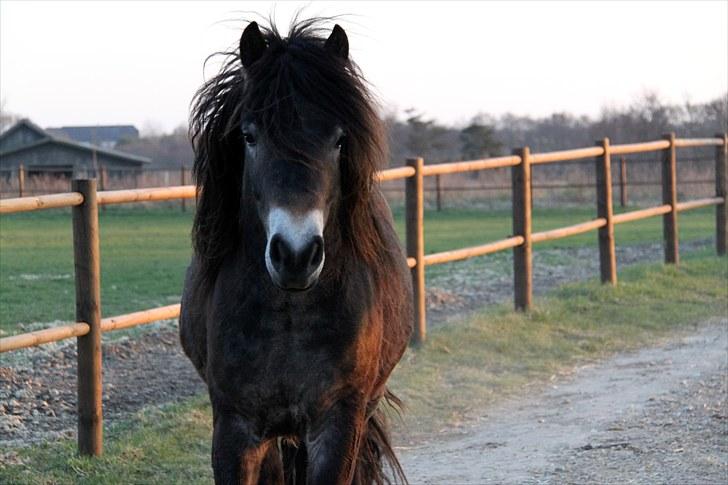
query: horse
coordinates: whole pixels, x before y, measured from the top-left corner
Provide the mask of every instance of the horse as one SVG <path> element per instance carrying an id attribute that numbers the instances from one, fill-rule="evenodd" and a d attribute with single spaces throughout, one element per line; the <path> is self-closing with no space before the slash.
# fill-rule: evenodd
<path id="1" fill-rule="evenodd" d="M 198 202 L 192 230 L 193 254 L 185 279 L 179 326 L 182 348 L 208 387 L 213 419 L 212 464 L 216 484 L 359 484 L 407 482 L 392 447 L 384 405 L 399 403 L 385 385 L 406 349 L 412 332 L 413 314 L 409 268 L 393 226 L 392 214 L 373 177 L 386 159 L 385 131 L 374 100 L 357 65 L 350 59 L 348 36 L 338 24 L 329 32 L 322 19 L 295 20 L 285 38 L 272 23 L 268 28 L 251 21 L 240 36 L 239 50 L 219 53 L 226 56 L 219 73 L 201 86 L 191 104 L 190 136 L 195 154 L 194 169 Z"/>

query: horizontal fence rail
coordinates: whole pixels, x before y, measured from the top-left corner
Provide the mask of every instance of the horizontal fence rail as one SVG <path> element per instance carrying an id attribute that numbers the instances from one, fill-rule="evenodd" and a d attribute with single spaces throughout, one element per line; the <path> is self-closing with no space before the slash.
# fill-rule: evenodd
<path id="1" fill-rule="evenodd" d="M 713 138 L 679 139 L 672 134 L 661 140 L 610 146 L 608 139 L 601 140 L 593 147 L 532 154 L 527 147 L 514 151 L 514 155 L 477 160 L 425 165 L 421 158 L 410 159 L 406 166 L 380 171 L 373 177 L 379 182 L 405 179 L 405 209 L 407 264 L 412 273 L 415 305 L 415 342 L 423 342 L 426 336 L 425 267 L 511 250 L 514 254 L 514 296 L 517 309 L 529 309 L 532 288 L 531 245 L 598 230 L 602 282 L 617 284 L 614 251 L 614 225 L 663 216 L 666 252 L 665 261 L 677 264 L 678 245 L 677 216 L 679 212 L 716 205 L 716 246 L 718 254 L 724 255 L 728 244 L 726 190 L 727 181 L 728 135 L 720 134 Z M 78 389 L 79 423 L 79 449 L 82 454 L 97 455 L 102 451 L 101 416 L 101 333 L 114 331 L 178 317 L 181 305 L 177 304 L 106 318 L 96 318 L 100 313 L 98 270 L 98 213 L 95 207 L 115 204 L 193 199 L 197 196 L 195 185 L 185 185 L 184 169 L 181 175 L 182 186 L 120 190 L 96 190 L 95 181 L 74 181 L 75 190 L 69 193 L 0 199 L 0 214 L 68 207 L 74 207 L 74 237 L 76 276 L 77 322 L 66 325 L 0 338 L 0 353 L 76 338 L 79 351 Z M 499 241 L 424 255 L 424 177 L 460 173 L 509 167 L 512 171 L 513 234 Z M 593 220 L 539 232 L 532 232 L 531 209 L 531 191 L 539 186 L 531 181 L 531 165 L 584 160 L 596 160 L 597 217 Z M 610 156 L 645 152 L 663 152 L 662 171 L 663 205 L 617 214 L 612 211 Z M 676 148 L 715 146 L 715 197 L 677 202 Z"/>
<path id="2" fill-rule="evenodd" d="M 70 193 L 52 194 L 33 197 L 25 197 L 6 199 L 0 199 L 0 214 L 5 214 L 54 208 L 71 207 L 83 204 L 84 200 L 82 194 L 75 192 Z"/>
<path id="3" fill-rule="evenodd" d="M 90 328 L 88 324 L 83 322 L 78 322 L 70 324 L 7 337 L 0 339 L 0 353 L 24 348 L 33 347 L 47 343 L 56 342 L 75 337 L 84 336 L 89 332 Z M 162 320 L 178 318 L 180 311 L 180 303 L 162 307 L 101 319 L 101 332 L 108 332 L 156 322 Z"/>

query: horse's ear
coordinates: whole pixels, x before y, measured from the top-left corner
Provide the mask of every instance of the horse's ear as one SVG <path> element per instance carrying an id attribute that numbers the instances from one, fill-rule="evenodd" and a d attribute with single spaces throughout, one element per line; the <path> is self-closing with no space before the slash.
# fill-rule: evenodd
<path id="1" fill-rule="evenodd" d="M 329 37 L 325 43 L 325 49 L 344 60 L 348 59 L 349 45 L 348 38 L 343 28 L 336 24 L 333 29 Z"/>
<path id="2" fill-rule="evenodd" d="M 243 31 L 240 41 L 240 57 L 243 65 L 246 69 L 261 58 L 267 46 L 264 37 L 260 31 L 257 23 L 253 21 Z"/>

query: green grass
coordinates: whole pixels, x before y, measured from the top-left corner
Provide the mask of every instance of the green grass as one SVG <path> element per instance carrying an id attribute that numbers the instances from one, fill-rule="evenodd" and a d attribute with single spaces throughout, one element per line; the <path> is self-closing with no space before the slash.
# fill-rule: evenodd
<path id="1" fill-rule="evenodd" d="M 181 293 L 184 272 L 191 253 L 189 235 L 192 215 L 172 209 L 145 209 L 116 207 L 100 213 L 103 316 L 111 316 L 177 302 Z M 74 290 L 71 220 L 69 210 L 51 210 L 32 213 L 0 216 L 0 336 L 51 326 L 55 322 L 73 321 L 74 315 Z M 509 211 L 459 210 L 444 210 L 443 212 L 427 211 L 425 219 L 426 252 L 430 253 L 476 245 L 508 237 L 511 233 L 511 216 Z M 588 220 L 594 217 L 593 208 L 571 209 L 537 209 L 534 214 L 534 231 L 545 230 Z M 661 241 L 661 218 L 655 218 L 618 226 L 616 230 L 617 245 Z M 714 231 L 714 217 L 711 208 L 680 215 L 680 228 L 682 240 L 711 237 Z M 571 247 L 587 245 L 596 247 L 596 233 L 589 233 L 570 238 L 542 244 L 537 247 Z M 398 233 L 404 234 L 402 212 L 395 212 Z"/>
<path id="2" fill-rule="evenodd" d="M 420 441 L 423 437 L 467 420 L 471 413 L 534 382 L 545 382 L 548 377 L 577 363 L 601 357 L 611 352 L 634 348 L 664 337 L 671 333 L 689 330 L 709 316 L 726 316 L 728 295 L 728 260 L 704 253 L 685 257 L 680 268 L 657 265 L 639 265 L 622 270 L 619 287 L 613 288 L 594 281 L 565 286 L 536 302 L 535 309 L 527 314 L 510 312 L 509 305 L 491 308 L 460 323 L 432 330 L 427 343 L 420 348 L 408 350 L 390 382 L 391 386 L 405 401 L 407 408 L 404 422 L 396 422 L 397 442 Z M 105 455 L 95 460 L 77 457 L 74 442 L 67 440 L 6 452 L 0 461 L 0 482 L 24 484 L 210 483 L 209 451 L 211 431 L 210 414 L 205 398 L 198 398 L 184 404 L 146 410 L 128 421 L 107 429 Z"/>

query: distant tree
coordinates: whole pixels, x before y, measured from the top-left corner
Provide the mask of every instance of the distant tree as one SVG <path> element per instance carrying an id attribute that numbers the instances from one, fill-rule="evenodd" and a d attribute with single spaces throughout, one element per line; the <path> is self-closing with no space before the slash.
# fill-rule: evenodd
<path id="1" fill-rule="evenodd" d="M 150 169 L 166 169 L 179 168 L 180 166 L 191 167 L 194 156 L 188 137 L 187 129 L 187 125 L 179 125 L 172 133 L 164 134 L 157 134 L 146 136 L 142 136 L 138 139 L 122 140 L 117 144 L 116 149 L 130 153 L 149 157 L 153 160 Z"/>
<path id="2" fill-rule="evenodd" d="M 502 149 L 502 145 L 496 136 L 496 132 L 493 126 L 482 124 L 480 120 L 475 117 L 468 126 L 461 130 L 459 136 L 461 144 L 461 155 L 464 160 L 480 159 L 498 155 Z"/>
<path id="3" fill-rule="evenodd" d="M 436 151 L 443 149 L 443 138 L 448 129 L 439 125 L 432 119 L 424 119 L 423 114 L 416 112 L 413 108 L 406 111 L 408 116 L 406 123 L 409 130 L 407 141 L 407 148 L 410 156 L 420 156 L 429 159 L 433 158 Z"/>
<path id="4" fill-rule="evenodd" d="M 474 159 L 501 154 L 506 148 L 529 146 L 534 153 L 590 146 L 597 140 L 607 137 L 615 144 L 657 139 L 670 130 L 683 137 L 702 137 L 728 131 L 728 93 L 707 102 L 674 104 L 665 102 L 657 94 L 647 91 L 627 104 L 620 106 L 604 106 L 599 115 L 593 118 L 560 112 L 539 118 L 508 113 L 497 116 L 480 113 L 464 127 L 445 126 L 425 117 L 415 109 L 406 110 L 403 118 L 398 119 L 395 112 L 386 113 L 385 121 L 389 136 L 391 166 L 400 166 L 408 156 L 422 156 L 430 164 L 459 158 Z M 556 173 L 567 168 L 562 164 L 554 164 L 542 170 Z"/>
<path id="5" fill-rule="evenodd" d="M 462 160 L 472 160 L 485 158 L 496 155 L 500 152 L 502 145 L 497 139 L 494 127 L 483 123 L 482 118 L 477 116 L 471 120 L 469 125 L 464 128 L 459 132 L 460 150 Z M 471 178 L 479 178 L 480 171 L 468 172 Z"/>

